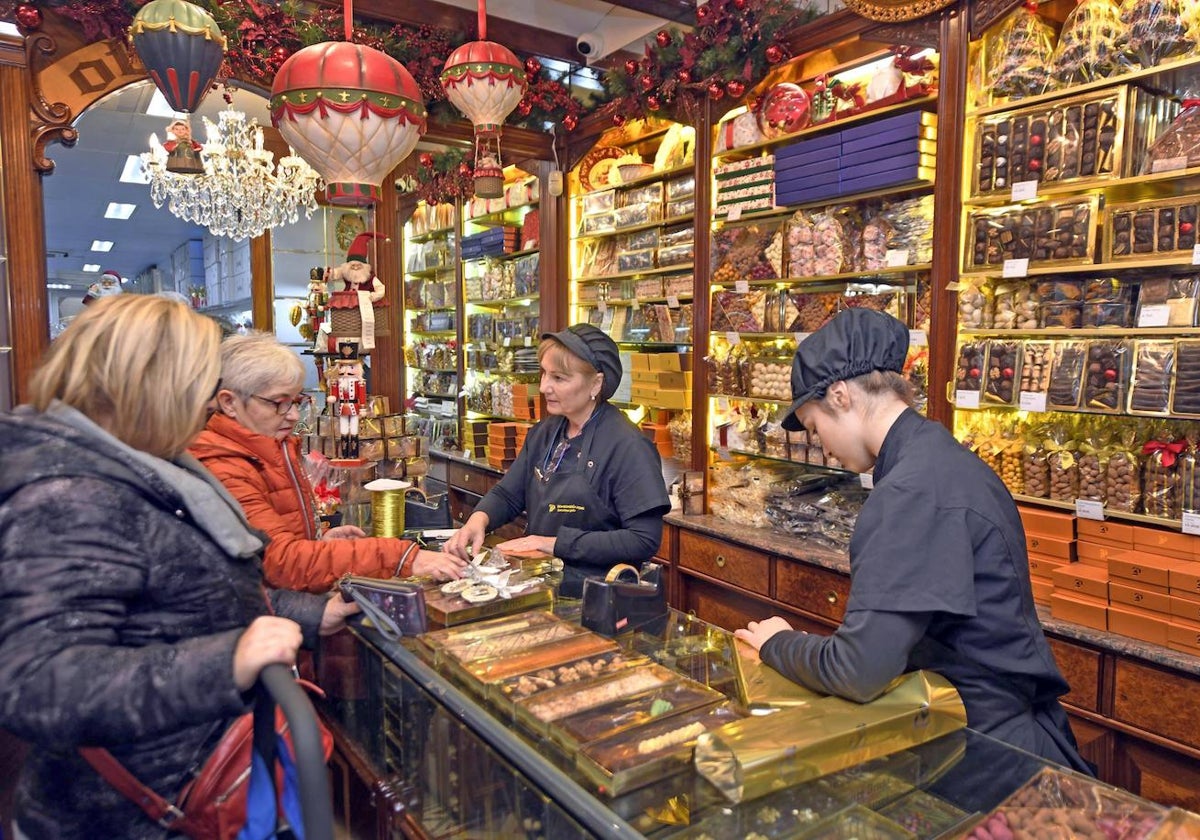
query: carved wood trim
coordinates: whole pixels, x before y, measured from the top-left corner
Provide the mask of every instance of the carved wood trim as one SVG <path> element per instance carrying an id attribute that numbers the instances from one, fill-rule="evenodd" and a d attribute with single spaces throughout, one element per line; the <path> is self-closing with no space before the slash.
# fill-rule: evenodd
<path id="1" fill-rule="evenodd" d="M 979 39 L 989 27 L 1002 17 L 1021 5 L 1022 0 L 971 0 L 969 24 L 970 36 L 972 40 Z"/>
<path id="2" fill-rule="evenodd" d="M 25 44 L 26 64 L 30 71 L 28 75 L 30 91 L 31 123 L 31 136 L 33 152 L 33 165 L 36 171 L 47 174 L 53 171 L 55 163 L 44 155 L 47 144 L 56 140 L 69 148 L 78 141 L 78 131 L 70 125 L 74 117 L 69 106 L 62 102 L 49 103 L 41 88 L 38 56 L 47 57 L 55 55 L 58 49 L 57 40 L 44 33 L 34 33 L 27 37 Z"/>
<path id="3" fill-rule="evenodd" d="M 940 51 L 941 36 L 941 21 L 948 12 L 944 11 L 939 14 L 932 14 L 923 18 L 902 23 L 882 25 L 865 31 L 862 37 L 866 40 L 897 46 L 916 46 L 925 47 Z"/>
<path id="4" fill-rule="evenodd" d="M 886 22 L 899 22 L 913 20 L 927 16 L 939 11 L 956 2 L 956 0 L 844 0 L 846 7 L 852 11 L 871 20 Z"/>

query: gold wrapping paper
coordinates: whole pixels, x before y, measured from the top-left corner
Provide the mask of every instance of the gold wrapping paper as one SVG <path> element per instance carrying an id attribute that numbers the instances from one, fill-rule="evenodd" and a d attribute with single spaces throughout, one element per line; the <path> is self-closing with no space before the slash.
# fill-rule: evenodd
<path id="1" fill-rule="evenodd" d="M 359 435 L 360 441 L 371 440 L 379 440 L 382 436 L 382 418 L 369 416 L 360 416 L 359 421 Z"/>
<path id="2" fill-rule="evenodd" d="M 383 432 L 385 437 L 391 438 L 398 437 L 404 434 L 404 420 L 403 415 L 388 415 L 381 418 L 383 425 Z"/>
<path id="3" fill-rule="evenodd" d="M 695 768 L 731 801 L 741 802 L 929 741 L 966 726 L 966 711 L 956 690 L 942 677 L 930 671 L 918 671 L 900 677 L 886 693 L 870 703 L 860 704 L 830 696 L 765 716 L 748 718 L 699 736 L 694 755 Z"/>
<path id="4" fill-rule="evenodd" d="M 761 661 L 758 651 L 743 641 L 734 639 L 735 656 L 734 660 L 739 698 L 742 705 L 753 711 L 768 707 L 784 707 L 809 706 L 825 697 L 794 682 Z"/>

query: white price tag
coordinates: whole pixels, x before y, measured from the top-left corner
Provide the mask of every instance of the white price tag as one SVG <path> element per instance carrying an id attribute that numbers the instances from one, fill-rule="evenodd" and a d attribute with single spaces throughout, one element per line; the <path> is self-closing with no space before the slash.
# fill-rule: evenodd
<path id="1" fill-rule="evenodd" d="M 1019 259 L 1008 259 L 1004 260 L 1002 274 L 1003 278 L 1025 278 L 1028 274 L 1028 266 L 1029 262 L 1028 258 L 1023 258 Z"/>
<path id="2" fill-rule="evenodd" d="M 793 337 L 797 345 L 798 345 L 809 337 L 812 333 L 804 332 L 796 332 Z"/>
<path id="3" fill-rule="evenodd" d="M 505 336 L 503 342 L 503 346 L 506 347 L 510 347 L 511 345 L 511 337 L 510 337 Z"/>
<path id="4" fill-rule="evenodd" d="M 1200 535 L 1200 513 L 1188 513 L 1186 512 L 1182 514 L 1182 532 L 1186 534 Z"/>
<path id="5" fill-rule="evenodd" d="M 866 489 L 873 489 L 873 473 L 860 473 L 859 476 L 860 486 Z"/>
<path id="6" fill-rule="evenodd" d="M 1022 391 L 1019 395 L 1019 409 L 1032 412 L 1045 412 L 1047 409 L 1047 394 L 1043 392 L 1028 392 Z"/>
<path id="7" fill-rule="evenodd" d="M 739 220 L 742 214 L 742 207 L 739 205 L 731 207 L 727 215 L 727 221 L 734 222 Z"/>
<path id="8" fill-rule="evenodd" d="M 736 345 L 740 343 L 741 339 L 740 334 L 735 331 L 730 331 L 725 333 L 725 336 L 728 343 L 732 345 Z"/>
<path id="9" fill-rule="evenodd" d="M 1168 304 L 1144 304 L 1139 307 L 1138 321 L 1137 325 L 1139 328 L 1152 327 L 1161 327 L 1168 326 L 1170 313 L 1170 308 Z"/>
<path id="10" fill-rule="evenodd" d="M 1198 244 L 1193 247 L 1192 264 L 1195 265 L 1200 265 L 1200 244 Z"/>
<path id="11" fill-rule="evenodd" d="M 524 346 L 527 348 L 532 346 L 532 337 L 528 335 L 524 337 Z"/>
<path id="12" fill-rule="evenodd" d="M 1152 163 L 1151 172 L 1155 173 L 1175 171 L 1188 168 L 1188 156 L 1176 157 L 1156 160 Z"/>
<path id="13" fill-rule="evenodd" d="M 956 390 L 955 397 L 955 407 L 962 409 L 978 409 L 980 406 L 980 392 L 972 390 Z"/>
<path id="14" fill-rule="evenodd" d="M 1102 502 L 1094 500 L 1075 499 L 1076 514 L 1078 518 L 1102 521 L 1105 519 L 1104 512 L 1104 507 Z"/>
<path id="15" fill-rule="evenodd" d="M 924 346 L 928 344 L 928 338 L 926 332 L 923 330 L 910 330 L 910 334 L 909 337 L 911 346 Z"/>
<path id="16" fill-rule="evenodd" d="M 909 263 L 909 253 L 908 249 L 888 249 L 885 253 L 885 263 L 886 267 L 893 268 L 906 267 Z"/>
<path id="17" fill-rule="evenodd" d="M 735 292 L 743 294 L 748 293 L 750 289 L 748 280 L 735 280 Z"/>
<path id="18" fill-rule="evenodd" d="M 1036 199 L 1037 195 L 1038 181 L 1031 180 L 1013 183 L 1011 193 L 1011 200 L 1016 201 Z"/>
<path id="19" fill-rule="evenodd" d="M 680 308 L 680 304 L 678 296 L 674 295 L 668 295 L 666 299 L 668 307 L 672 309 L 676 309 Z"/>

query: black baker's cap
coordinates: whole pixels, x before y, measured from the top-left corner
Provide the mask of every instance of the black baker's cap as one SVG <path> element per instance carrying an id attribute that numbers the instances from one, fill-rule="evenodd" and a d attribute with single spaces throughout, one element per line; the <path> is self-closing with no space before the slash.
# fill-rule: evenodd
<path id="1" fill-rule="evenodd" d="M 576 356 L 582 359 L 603 375 L 601 398 L 606 401 L 616 392 L 622 377 L 622 369 L 618 347 L 612 338 L 593 325 L 583 323 L 574 325 L 555 333 L 544 333 L 541 338 L 556 340 Z"/>
<path id="2" fill-rule="evenodd" d="M 832 383 L 853 378 L 878 370 L 902 372 L 909 344 L 909 331 L 903 323 L 890 315 L 864 308 L 852 308 L 843 311 L 797 346 L 791 373 L 791 389 L 793 402 L 785 415 L 780 418 L 782 427 L 790 431 L 800 431 L 803 427 L 795 415 L 797 409 L 810 400 L 823 398 Z"/>

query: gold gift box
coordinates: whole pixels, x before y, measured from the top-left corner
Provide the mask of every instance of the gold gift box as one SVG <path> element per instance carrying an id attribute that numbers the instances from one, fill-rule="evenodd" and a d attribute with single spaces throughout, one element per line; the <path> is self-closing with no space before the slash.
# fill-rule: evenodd
<path id="1" fill-rule="evenodd" d="M 360 440 L 376 440 L 382 438 L 383 434 L 382 422 L 382 418 L 370 416 L 360 416 L 359 421 L 359 435 Z"/>
<path id="2" fill-rule="evenodd" d="M 381 418 L 383 425 L 383 432 L 384 436 L 390 439 L 404 435 L 404 420 L 403 415 L 386 415 Z"/>
<path id="3" fill-rule="evenodd" d="M 360 439 L 359 446 L 359 457 L 368 461 L 375 462 L 384 460 L 386 452 L 384 439 Z"/>
<path id="4" fill-rule="evenodd" d="M 553 590 L 545 584 L 537 584 L 532 588 L 506 599 L 498 597 L 491 601 L 473 604 L 466 601 L 457 595 L 443 595 L 438 591 L 426 591 L 426 608 L 428 618 L 431 624 L 447 627 L 472 621 L 520 612 L 553 604 L 554 598 Z"/>
<path id="5" fill-rule="evenodd" d="M 966 726 L 966 711 L 956 690 L 942 677 L 930 671 L 918 671 L 900 677 L 882 696 L 864 705 L 834 697 L 823 697 L 762 717 L 749 718 L 701 735 L 697 742 L 694 759 L 696 770 L 733 802 L 752 799 L 784 786 L 796 784 L 929 741 Z"/>

